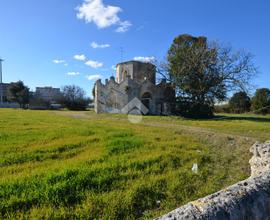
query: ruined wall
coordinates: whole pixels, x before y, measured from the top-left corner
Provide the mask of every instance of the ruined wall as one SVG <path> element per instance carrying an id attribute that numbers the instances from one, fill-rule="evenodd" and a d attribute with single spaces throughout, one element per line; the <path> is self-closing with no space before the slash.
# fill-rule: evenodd
<path id="1" fill-rule="evenodd" d="M 253 154 L 253 156 L 250 160 L 251 170 L 251 176 L 247 179 L 231 186 L 216 193 L 189 203 L 159 218 L 159 220 L 180 220 L 184 219 L 188 220 L 197 219 L 224 220 L 237 220 L 241 219 L 260 220 L 266 220 L 270 219 L 270 172 L 269 168 L 270 160 L 270 141 L 263 144 L 255 143 L 250 150 Z"/>
<path id="2" fill-rule="evenodd" d="M 95 87 L 95 109 L 96 113 L 120 113 L 121 109 L 128 103 L 129 99 L 128 95 L 127 94 L 128 84 L 128 80 L 123 81 L 120 85 L 119 83 L 115 82 L 114 77 L 111 77 L 110 80 L 106 80 L 105 84 L 102 84 L 100 79 L 97 81 Z"/>
<path id="3" fill-rule="evenodd" d="M 148 80 L 145 80 L 141 83 L 139 83 L 135 80 L 131 79 L 131 77 L 127 77 L 120 83 L 115 81 L 114 77 L 111 77 L 110 80 L 106 80 L 105 84 L 102 84 L 101 80 L 98 80 L 95 85 L 95 109 L 96 113 L 120 113 L 123 108 L 136 97 L 140 100 L 145 93 L 150 93 L 151 97 L 149 105 L 148 113 L 157 115 L 162 114 L 170 114 L 170 108 L 168 107 L 166 102 L 167 98 L 166 90 L 169 85 L 164 81 L 157 85 L 154 84 Z M 163 108 L 160 106 L 163 105 Z"/>
<path id="4" fill-rule="evenodd" d="M 125 62 L 117 64 L 116 69 L 116 82 L 121 83 L 125 78 L 129 76 L 132 79 L 140 83 L 144 82 L 145 80 L 149 80 L 152 84 L 156 84 L 156 68 L 153 64 L 140 62 L 138 61 L 128 61 L 126 62 Z"/>

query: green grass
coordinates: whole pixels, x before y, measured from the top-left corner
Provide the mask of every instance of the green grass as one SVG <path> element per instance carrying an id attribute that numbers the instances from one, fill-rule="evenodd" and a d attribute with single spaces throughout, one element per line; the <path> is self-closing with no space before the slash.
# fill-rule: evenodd
<path id="1" fill-rule="evenodd" d="M 13 110 L 0 109 L 0 218 L 11 219 L 53 218 L 84 219 L 150 219 L 163 214 L 185 203 L 214 192 L 249 176 L 249 147 L 256 141 L 264 141 L 269 138 L 270 128 L 270 116 L 238 115 L 227 115 L 210 120 L 187 120 L 175 117 L 168 117 L 146 116 L 140 124 L 130 124 L 125 115 L 97 115 L 91 112 L 47 111 Z M 198 163 L 199 171 L 196 175 L 191 170 L 193 163 Z"/>

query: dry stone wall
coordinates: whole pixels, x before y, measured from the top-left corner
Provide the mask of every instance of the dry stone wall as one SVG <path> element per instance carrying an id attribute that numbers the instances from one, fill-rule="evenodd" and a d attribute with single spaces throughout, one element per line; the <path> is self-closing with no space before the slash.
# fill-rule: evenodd
<path id="1" fill-rule="evenodd" d="M 245 220 L 243 219 L 252 220 L 270 220 L 270 171 L 269 167 L 270 163 L 270 141 L 263 144 L 255 143 L 250 150 L 253 154 L 252 158 L 250 159 L 251 171 L 251 176 L 245 180 L 237 183 L 227 188 L 208 196 L 189 203 L 163 216 L 158 218 L 158 220 L 190 220 L 197 219 L 204 220 L 202 219 L 219 220 Z"/>

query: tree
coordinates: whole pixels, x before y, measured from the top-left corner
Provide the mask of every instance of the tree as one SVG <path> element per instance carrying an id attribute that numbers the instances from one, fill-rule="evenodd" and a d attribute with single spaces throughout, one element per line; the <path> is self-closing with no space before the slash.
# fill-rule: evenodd
<path id="1" fill-rule="evenodd" d="M 181 35 L 175 38 L 168 52 L 167 59 L 167 64 L 164 72 L 163 73 L 167 80 L 173 83 L 176 91 L 177 101 L 177 108 L 180 113 L 186 116 L 197 117 L 209 117 L 213 115 L 213 106 L 216 101 L 222 101 L 226 100 L 228 91 L 238 90 L 247 91 L 250 85 L 250 79 L 258 72 L 252 61 L 252 55 L 243 51 L 234 52 L 231 47 L 223 47 L 219 44 L 214 42 L 209 42 L 206 37 L 194 37 L 190 35 Z"/>
<path id="2" fill-rule="evenodd" d="M 12 82 L 9 87 L 8 90 L 7 95 L 7 99 L 10 101 L 19 103 L 20 107 L 25 107 L 25 105 L 29 103 L 29 89 L 27 86 L 26 87 L 22 81 L 17 81 L 19 82 Z"/>
<path id="3" fill-rule="evenodd" d="M 270 113 L 270 89 L 264 88 L 260 88 L 262 89 L 257 89 L 253 98 L 252 99 L 252 110 L 256 113 L 261 114 L 265 114 Z"/>
<path id="4" fill-rule="evenodd" d="M 63 95 L 61 99 L 61 103 L 67 108 L 71 110 L 85 110 L 87 107 L 89 101 L 85 96 L 86 92 L 81 88 L 77 86 L 73 85 L 63 86 L 62 93 Z"/>
<path id="5" fill-rule="evenodd" d="M 250 98 L 247 94 L 247 93 L 242 91 L 234 94 L 229 101 L 229 106 L 232 112 L 237 113 L 242 113 L 250 111 L 251 102 Z"/>

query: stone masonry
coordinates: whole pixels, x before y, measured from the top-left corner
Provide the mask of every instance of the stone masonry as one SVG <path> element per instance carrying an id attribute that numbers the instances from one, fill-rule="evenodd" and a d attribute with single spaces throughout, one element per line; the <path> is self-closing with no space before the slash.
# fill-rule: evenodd
<path id="1" fill-rule="evenodd" d="M 171 112 L 171 108 L 170 104 L 175 95 L 174 91 L 170 85 L 164 79 L 158 84 L 156 84 L 156 68 L 153 64 L 134 61 L 128 61 L 116 65 L 116 79 L 112 77 L 103 84 L 99 79 L 95 85 L 95 109 L 96 113 L 123 113 L 122 109 L 136 98 L 145 106 L 148 114 L 159 115 L 169 115 Z M 140 106 L 134 106 L 139 109 L 140 109 Z"/>
<path id="2" fill-rule="evenodd" d="M 263 144 L 255 143 L 250 150 L 253 154 L 253 156 L 250 160 L 251 170 L 251 176 L 245 180 L 237 183 L 227 188 L 208 196 L 189 203 L 157 219 L 160 220 L 193 220 L 197 219 L 202 220 L 206 219 L 213 220 L 270 220 L 270 172 L 269 168 L 270 156 L 270 141 Z"/>

